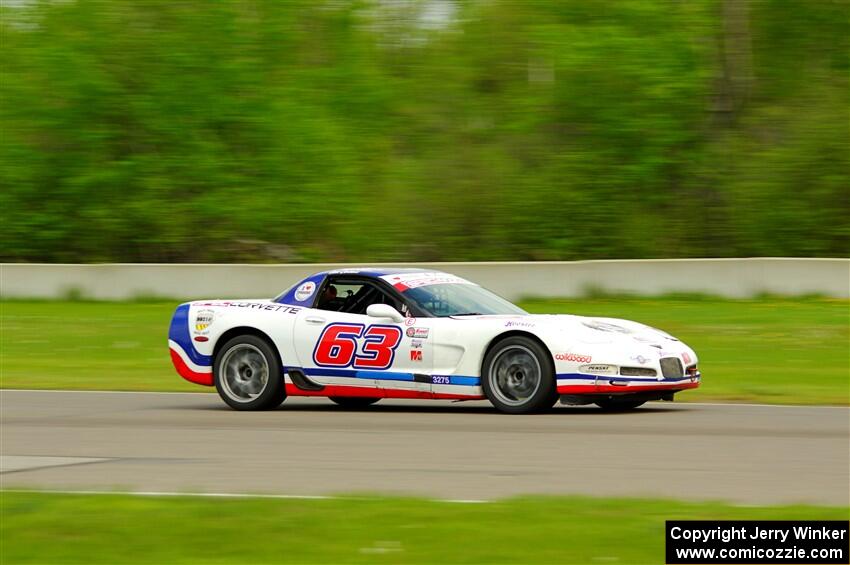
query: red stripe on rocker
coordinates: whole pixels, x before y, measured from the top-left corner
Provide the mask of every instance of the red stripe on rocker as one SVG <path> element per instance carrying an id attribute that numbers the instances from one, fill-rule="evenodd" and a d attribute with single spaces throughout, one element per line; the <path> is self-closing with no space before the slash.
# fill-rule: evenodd
<path id="1" fill-rule="evenodd" d="M 317 396 L 322 397 L 331 396 L 354 397 L 360 397 L 379 398 L 383 396 L 380 390 L 375 388 L 340 385 L 329 385 L 318 391 L 300 389 L 295 385 L 291 383 L 285 383 L 285 389 L 287 396 Z"/>
<path id="2" fill-rule="evenodd" d="M 464 395 L 444 393 L 434 393 L 434 399 L 455 400 L 482 400 L 486 398 L 482 395 Z"/>
<path id="3" fill-rule="evenodd" d="M 384 389 L 369 387 L 362 387 L 342 385 L 325 385 L 322 391 L 309 391 L 300 389 L 293 384 L 287 383 L 285 387 L 287 396 L 313 396 L 326 397 L 331 396 L 352 397 L 387 398 L 410 399 L 440 399 L 461 400 L 478 399 L 484 397 L 447 393 L 433 393 L 425 391 L 389 389 Z"/>
<path id="4" fill-rule="evenodd" d="M 557 392 L 560 394 L 571 394 L 594 393 L 598 391 L 595 385 L 562 385 L 557 387 Z"/>
<path id="5" fill-rule="evenodd" d="M 170 353 L 172 362 L 179 375 L 190 382 L 207 386 L 213 386 L 213 376 L 212 372 L 206 373 L 197 372 L 188 367 L 181 357 L 174 349 L 170 349 Z"/>
<path id="6" fill-rule="evenodd" d="M 390 398 L 416 398 L 435 399 L 458 400 L 472 400 L 485 398 L 482 396 L 469 395 L 450 393 L 428 392 L 411 390 L 385 389 L 385 397 Z"/>

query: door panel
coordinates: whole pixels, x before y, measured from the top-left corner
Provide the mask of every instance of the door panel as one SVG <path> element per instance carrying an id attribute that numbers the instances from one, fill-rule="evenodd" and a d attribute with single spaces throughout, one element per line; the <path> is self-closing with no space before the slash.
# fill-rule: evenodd
<path id="1" fill-rule="evenodd" d="M 365 280 L 349 274 L 328 277 L 321 290 L 316 308 L 301 313 L 296 320 L 295 345 L 303 370 L 310 380 L 327 387 L 338 385 L 373 389 L 383 396 L 425 398 L 430 397 L 432 386 L 433 353 L 434 349 L 431 326 L 433 318 L 407 318 L 399 324 L 388 318 L 371 317 L 365 314 L 369 305 L 378 303 L 389 304 L 398 310 L 401 306 L 400 300 L 374 281 Z"/>
<path id="2" fill-rule="evenodd" d="M 377 380 L 365 374 L 360 375 L 354 365 L 363 342 L 363 335 L 367 325 L 368 318 L 364 316 L 306 308 L 299 313 L 295 323 L 294 344 L 302 370 L 311 381 L 324 386 L 367 387 L 377 390 Z M 367 361 L 373 353 L 367 352 Z"/>
<path id="3" fill-rule="evenodd" d="M 427 397 L 431 390 L 431 370 L 433 362 L 433 348 L 427 323 L 394 323 L 387 319 L 344 313 L 304 309 L 298 316 L 295 323 L 294 344 L 302 369 L 310 380 L 325 387 L 337 386 L 374 388 L 381 396 L 400 396 Z M 406 395 L 405 392 L 423 393 Z"/>

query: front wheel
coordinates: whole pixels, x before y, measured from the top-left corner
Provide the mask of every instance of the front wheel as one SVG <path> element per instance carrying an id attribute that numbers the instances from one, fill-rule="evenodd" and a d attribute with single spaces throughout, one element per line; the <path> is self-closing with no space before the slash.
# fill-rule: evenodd
<path id="1" fill-rule="evenodd" d="M 495 407 L 502 412 L 514 414 L 527 414 L 550 409 L 557 399 L 557 390 L 554 375 L 554 366 L 549 354 L 538 342 L 524 336 L 517 336 L 504 339 L 495 345 L 485 356 L 482 373 L 482 385 L 486 396 Z"/>
<path id="2" fill-rule="evenodd" d="M 280 364 L 275 353 L 269 343 L 255 335 L 241 335 L 228 340 L 216 355 L 214 367 L 214 380 L 217 391 L 226 404 L 237 410 L 264 410 L 274 408 L 281 404 L 285 398 L 285 391 Z"/>
<path id="3" fill-rule="evenodd" d="M 330 400 L 339 405 L 346 408 L 364 408 L 373 404 L 380 400 L 380 398 L 362 397 L 338 397 L 334 396 L 329 398 Z"/>

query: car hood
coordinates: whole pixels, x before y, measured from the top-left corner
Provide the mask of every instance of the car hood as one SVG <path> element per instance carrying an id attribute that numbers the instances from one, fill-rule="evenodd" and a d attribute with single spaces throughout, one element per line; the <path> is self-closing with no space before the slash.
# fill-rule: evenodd
<path id="1" fill-rule="evenodd" d="M 560 333 L 568 335 L 571 341 L 589 344 L 638 343 L 660 347 L 669 346 L 680 340 L 663 331 L 634 321 L 613 318 L 570 315 L 484 315 L 455 317 L 458 320 L 477 320 L 498 325 L 503 328 L 529 331 L 533 333 Z"/>

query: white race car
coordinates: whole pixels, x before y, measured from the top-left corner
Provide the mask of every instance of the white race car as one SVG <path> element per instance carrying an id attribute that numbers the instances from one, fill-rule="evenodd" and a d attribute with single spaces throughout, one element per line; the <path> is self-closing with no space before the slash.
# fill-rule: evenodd
<path id="1" fill-rule="evenodd" d="M 478 285 L 451 274 L 418 269 L 363 268 L 328 271 L 310 276 L 272 300 L 199 300 L 178 306 L 169 330 L 170 356 L 179 374 L 190 382 L 215 387 L 223 400 L 238 411 L 276 408 L 287 396 L 324 396 L 345 407 L 365 407 L 383 398 L 489 400 L 498 410 L 508 413 L 529 413 L 550 409 L 559 397 L 564 404 L 596 404 L 605 409 L 632 409 L 650 400 L 671 400 L 678 391 L 699 387 L 700 378 L 695 351 L 665 332 L 632 321 L 564 315 L 532 315 Z"/>

